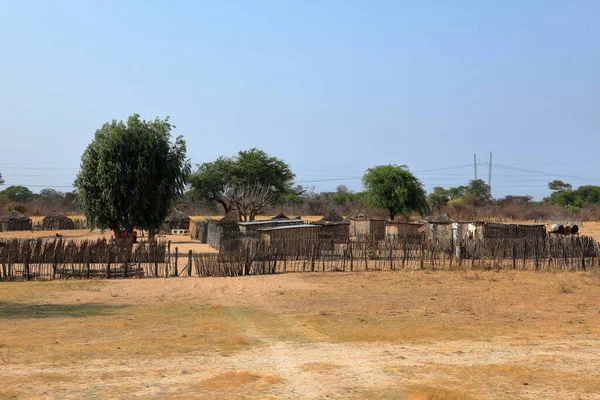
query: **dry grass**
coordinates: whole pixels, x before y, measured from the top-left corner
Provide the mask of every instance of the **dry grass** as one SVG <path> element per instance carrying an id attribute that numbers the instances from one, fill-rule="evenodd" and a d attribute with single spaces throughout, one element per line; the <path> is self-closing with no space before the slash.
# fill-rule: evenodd
<path id="1" fill-rule="evenodd" d="M 305 397 L 358 398 L 409 398 L 417 393 L 424 398 L 568 398 L 573 393 L 588 395 L 600 391 L 599 380 L 600 290 L 597 273 L 480 272 L 477 280 L 459 272 L 423 271 L 294 274 L 233 278 L 193 278 L 99 281 L 71 281 L 0 283 L 0 368 L 7 372 L 0 398 L 47 397 L 46 392 L 65 398 L 236 398 L 279 396 L 286 399 L 302 393 Z"/>
<path id="2" fill-rule="evenodd" d="M 282 382 L 281 378 L 276 376 L 248 371 L 229 371 L 206 379 L 201 382 L 197 385 L 198 389 L 211 392 L 244 392 L 248 391 L 255 392 L 264 392 L 270 389 L 276 384 Z"/>
<path id="3" fill-rule="evenodd" d="M 324 373 L 333 371 L 342 367 L 340 365 L 327 362 L 313 362 L 311 363 L 306 363 L 300 366 L 302 370 L 307 372 Z"/>
<path id="4" fill-rule="evenodd" d="M 458 391 L 439 388 L 426 386 L 418 386 L 408 397 L 409 400 L 475 400 L 475 397 Z"/>

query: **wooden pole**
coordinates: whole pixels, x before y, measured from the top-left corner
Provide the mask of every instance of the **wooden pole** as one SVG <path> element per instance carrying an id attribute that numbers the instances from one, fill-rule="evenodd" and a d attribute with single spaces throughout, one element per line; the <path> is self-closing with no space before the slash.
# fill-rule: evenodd
<path id="1" fill-rule="evenodd" d="M 189 250 L 188 255 L 188 259 L 187 272 L 188 276 L 191 276 L 192 272 L 192 250 Z"/>
<path id="2" fill-rule="evenodd" d="M 175 247 L 175 253 L 174 268 L 173 272 L 175 277 L 178 277 L 178 247 Z"/>

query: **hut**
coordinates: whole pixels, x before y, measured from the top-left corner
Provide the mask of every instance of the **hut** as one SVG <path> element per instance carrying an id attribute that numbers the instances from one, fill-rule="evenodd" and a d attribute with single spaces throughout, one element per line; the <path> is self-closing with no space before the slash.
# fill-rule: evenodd
<path id="1" fill-rule="evenodd" d="M 312 251 L 316 251 L 319 244 L 319 233 L 321 226 L 312 224 L 304 224 L 302 225 L 292 225 L 271 227 L 258 230 L 263 241 L 273 254 L 284 256 L 302 257 L 310 255 Z"/>
<path id="2" fill-rule="evenodd" d="M 338 214 L 336 210 L 332 210 L 320 220 L 313 222 L 312 224 L 321 226 L 320 233 L 320 238 L 324 243 L 335 244 L 340 244 L 347 243 L 350 239 L 350 222 L 344 221 L 342 216 Z"/>
<path id="3" fill-rule="evenodd" d="M 42 220 L 42 228 L 45 230 L 70 230 L 75 229 L 75 225 L 73 220 L 67 216 L 58 214 L 54 211 L 51 213 Z"/>
<path id="4" fill-rule="evenodd" d="M 480 222 L 471 222 L 465 223 L 468 238 L 489 239 L 512 239 L 533 238 L 546 237 L 546 227 L 542 224 L 514 224 L 502 223 Z"/>
<path id="5" fill-rule="evenodd" d="M 191 218 L 185 214 L 177 209 L 173 209 L 172 213 L 166 218 L 165 222 L 172 234 L 186 235 L 189 233 L 190 225 Z"/>
<path id="6" fill-rule="evenodd" d="M 273 220 L 290 220 L 290 218 L 284 214 L 282 213 L 281 213 L 276 216 L 270 219 Z"/>
<path id="7" fill-rule="evenodd" d="M 385 238 L 386 230 L 386 220 L 380 219 L 352 218 L 349 221 L 350 237 L 354 240 L 362 240 L 366 239 L 373 240 L 382 240 Z"/>
<path id="8" fill-rule="evenodd" d="M 32 220 L 26 216 L 13 209 L 9 214 L 0 218 L 0 231 L 13 231 L 28 230 L 32 230 Z"/>
<path id="9" fill-rule="evenodd" d="M 419 230 L 426 224 L 422 223 L 411 222 L 397 221 L 386 221 L 386 238 L 391 239 L 410 239 L 421 240 L 424 238 L 424 234 Z"/>

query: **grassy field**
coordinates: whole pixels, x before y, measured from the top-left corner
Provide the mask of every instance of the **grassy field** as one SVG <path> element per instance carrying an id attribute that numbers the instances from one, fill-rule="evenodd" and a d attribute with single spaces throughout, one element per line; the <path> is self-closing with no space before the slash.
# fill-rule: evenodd
<path id="1" fill-rule="evenodd" d="M 156 398 L 193 399 L 251 398 L 270 399 L 302 398 L 371 399 L 600 399 L 600 272 L 561 273 L 510 271 L 491 272 L 464 269 L 457 271 L 403 271 L 306 273 L 228 278 L 188 278 L 0 283 L 0 399 Z M 180 236 L 167 236 L 181 251 L 211 251 L 208 247 Z M 93 239 L 110 235 L 97 231 L 62 231 L 63 235 L 76 239 Z M 0 237 L 53 237 L 55 232 L 0 233 Z M 581 233 L 600 239 L 600 223 L 586 222 Z"/>
<path id="2" fill-rule="evenodd" d="M 600 273 L 460 272 L 420 272 L 312 273 L 238 278 L 183 278 L 107 281 L 62 281 L 0 284 L 0 367 L 2 371 L 0 398 L 168 398 L 190 399 L 253 398 L 482 399 L 486 398 L 569 399 L 594 399 L 600 392 Z"/>

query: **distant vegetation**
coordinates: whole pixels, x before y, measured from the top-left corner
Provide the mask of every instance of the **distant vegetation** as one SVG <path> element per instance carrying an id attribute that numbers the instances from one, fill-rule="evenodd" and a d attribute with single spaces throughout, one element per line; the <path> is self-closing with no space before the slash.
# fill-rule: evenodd
<path id="1" fill-rule="evenodd" d="M 167 203 L 169 208 L 173 204 L 189 215 L 208 215 L 235 212 L 241 220 L 252 220 L 262 214 L 274 215 L 283 212 L 290 215 L 324 215 L 334 208 L 343 215 L 358 213 L 379 218 L 420 218 L 421 215 L 447 213 L 453 217 L 464 219 L 488 219 L 492 218 L 522 220 L 568 219 L 600 220 L 600 186 L 585 185 L 574 189 L 571 184 L 558 180 L 549 182 L 550 196 L 536 203 L 529 195 L 510 195 L 493 200 L 489 185 L 482 180 L 471 180 L 463 186 L 451 187 L 434 187 L 430 193 L 426 194 L 420 181 L 411 174 L 407 166 L 384 165 L 368 169 L 363 177 L 364 191 L 356 192 L 341 184 L 334 191 L 317 192 L 314 187 L 294 185 L 295 174 L 288 163 L 261 150 L 254 148 L 240 152 L 232 157 L 220 157 L 213 161 L 198 165 L 187 177 L 190 184 L 182 196 L 173 196 Z M 24 186 L 9 186 L 0 191 L 0 214 L 5 214 L 12 209 L 31 215 L 46 215 L 52 211 L 68 214 L 81 214 L 85 207 L 81 205 L 85 195 L 76 191 L 63 193 L 49 188 L 36 193 Z M 148 180 L 146 190 L 133 183 L 141 175 L 134 175 L 130 163 L 119 171 L 118 176 L 130 183 L 121 182 L 107 193 L 130 193 L 117 199 L 127 202 L 136 197 L 136 204 L 148 204 L 155 197 L 153 189 L 158 181 Z M 131 154 L 123 155 L 122 142 L 109 152 L 131 158 Z M 156 170 L 158 164 L 154 163 L 143 170 Z M 157 219 L 165 213 L 165 207 L 160 206 Z M 100 200 L 105 207 L 110 202 L 106 197 Z M 123 171 L 130 171 L 133 175 L 126 178 Z M 124 187 L 135 188 L 134 193 Z M 158 120 L 151 123 L 169 123 Z M 4 183 L 0 173 L 0 186 Z M 117 180 L 109 179 L 115 186 Z M 84 183 L 80 178 L 78 184 Z"/>

